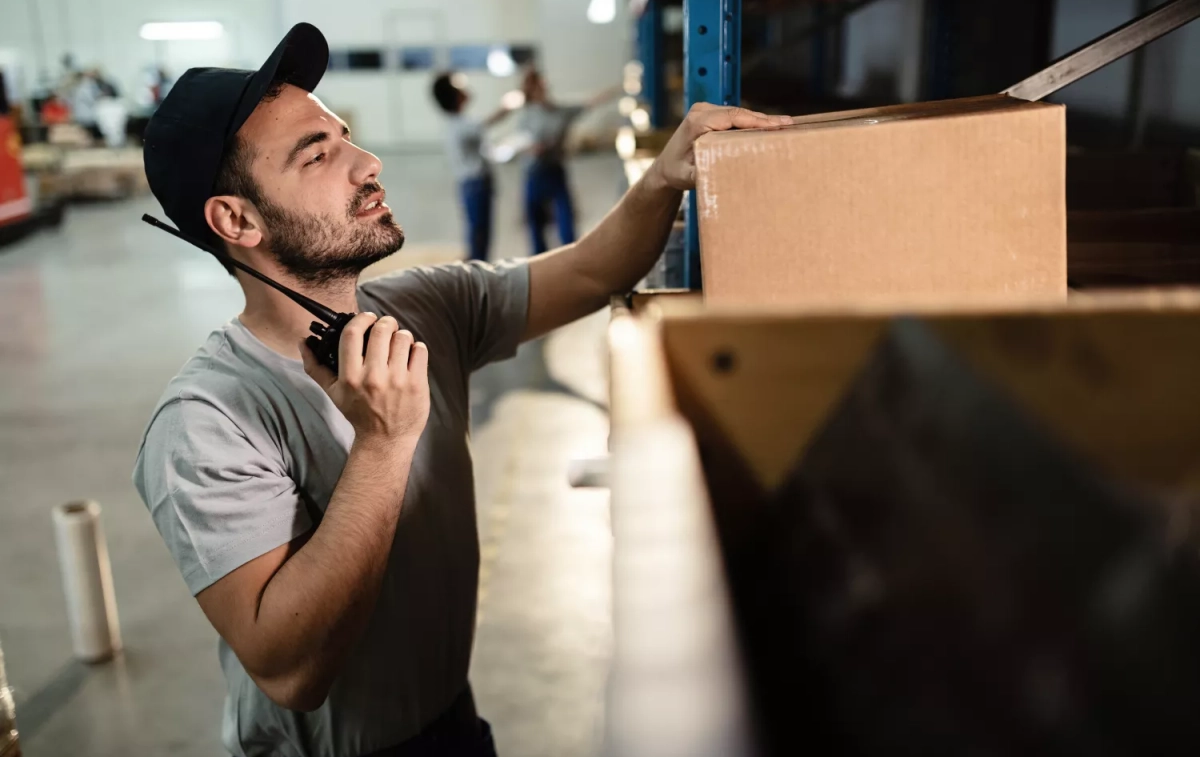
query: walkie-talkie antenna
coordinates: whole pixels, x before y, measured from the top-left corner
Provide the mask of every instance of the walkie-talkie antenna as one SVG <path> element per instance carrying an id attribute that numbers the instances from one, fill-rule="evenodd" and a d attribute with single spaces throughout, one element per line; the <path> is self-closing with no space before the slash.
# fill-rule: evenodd
<path id="1" fill-rule="evenodd" d="M 220 259 L 249 274 L 280 291 L 299 304 L 315 316 L 332 325 L 337 321 L 339 315 L 327 307 L 269 278 L 225 253 L 188 236 L 148 214 L 144 214 L 141 219 L 149 224 L 214 255 Z"/>

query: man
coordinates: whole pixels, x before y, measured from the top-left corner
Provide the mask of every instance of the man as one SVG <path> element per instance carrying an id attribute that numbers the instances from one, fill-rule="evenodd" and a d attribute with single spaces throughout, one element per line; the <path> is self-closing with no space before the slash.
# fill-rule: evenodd
<path id="1" fill-rule="evenodd" d="M 338 376 L 318 364 L 303 343 L 312 317 L 281 293 L 227 265 L 245 291 L 245 311 L 214 333 L 171 382 L 152 416 L 136 463 L 134 481 L 189 587 L 221 638 L 219 654 L 228 689 L 222 740 L 232 754 L 248 756 L 493 755 L 489 728 L 476 714 L 467 679 L 476 604 L 478 552 L 469 434 L 468 381 L 471 370 L 513 354 L 518 344 L 601 308 L 610 295 L 632 287 L 659 255 L 682 195 L 692 183 L 691 144 L 703 132 L 734 127 L 768 127 L 786 122 L 738 110 L 701 107 L 692 113 L 652 168 L 596 229 L 575 245 L 534 259 L 497 266 L 474 262 L 404 272 L 357 286 L 360 271 L 401 247 L 404 235 L 385 202 L 378 159 L 351 143 L 347 127 L 310 94 L 326 68 L 328 49 L 318 29 L 299 23 L 257 72 L 194 68 L 179 79 L 147 128 L 145 162 L 153 192 L 183 233 L 219 244 L 229 255 L 341 312 L 358 312 L 341 336 Z"/>
<path id="2" fill-rule="evenodd" d="M 485 129 L 501 121 L 511 110 L 503 106 L 484 120 L 470 117 L 463 112 L 470 98 L 466 89 L 456 83 L 462 73 L 440 73 L 434 80 L 432 95 L 447 117 L 445 136 L 448 156 L 457 181 L 467 226 L 467 240 L 470 259 L 484 261 L 489 260 L 494 194 L 492 170 L 484 156 Z"/>
<path id="3" fill-rule="evenodd" d="M 594 96 L 583 105 L 563 106 L 550 100 L 545 82 L 540 72 L 531 68 L 523 75 L 522 86 L 525 103 L 519 114 L 519 128 L 530 136 L 533 145 L 525 154 L 525 213 L 534 255 L 548 251 L 545 231 L 549 218 L 548 211 L 552 206 L 561 245 L 569 245 L 576 240 L 574 205 L 570 191 L 565 163 L 565 149 L 568 132 L 575 121 L 587 111 L 623 93 L 620 86 L 607 89 Z"/>

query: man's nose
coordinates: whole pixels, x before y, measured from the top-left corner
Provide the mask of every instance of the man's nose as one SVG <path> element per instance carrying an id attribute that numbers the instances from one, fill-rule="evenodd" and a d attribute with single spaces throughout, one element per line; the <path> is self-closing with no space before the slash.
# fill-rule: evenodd
<path id="1" fill-rule="evenodd" d="M 351 179 L 353 183 L 360 186 L 377 179 L 382 170 L 382 164 L 378 157 L 371 153 L 356 146 L 354 148 L 357 152 L 352 170 L 353 172 Z"/>

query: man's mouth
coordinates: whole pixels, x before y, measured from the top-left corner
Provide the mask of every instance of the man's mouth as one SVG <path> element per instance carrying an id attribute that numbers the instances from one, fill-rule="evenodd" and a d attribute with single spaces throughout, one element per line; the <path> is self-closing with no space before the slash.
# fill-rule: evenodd
<path id="1" fill-rule="evenodd" d="M 355 215 L 361 218 L 385 212 L 391 210 L 384 201 L 385 193 L 381 191 L 368 196 Z"/>

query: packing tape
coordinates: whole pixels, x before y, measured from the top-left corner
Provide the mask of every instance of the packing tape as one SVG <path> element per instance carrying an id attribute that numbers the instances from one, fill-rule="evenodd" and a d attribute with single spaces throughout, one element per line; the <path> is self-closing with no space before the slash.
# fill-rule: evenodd
<path id="1" fill-rule="evenodd" d="M 88 500 L 69 503 L 55 507 L 53 511 L 54 527 L 74 653 L 77 658 L 88 663 L 102 662 L 111 659 L 121 648 L 120 632 L 108 553 L 100 520 L 101 508 L 95 501 Z"/>

